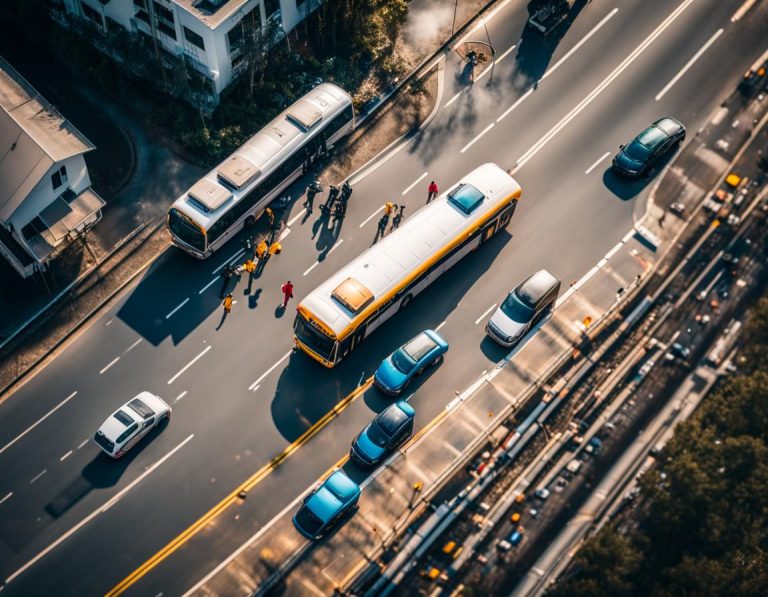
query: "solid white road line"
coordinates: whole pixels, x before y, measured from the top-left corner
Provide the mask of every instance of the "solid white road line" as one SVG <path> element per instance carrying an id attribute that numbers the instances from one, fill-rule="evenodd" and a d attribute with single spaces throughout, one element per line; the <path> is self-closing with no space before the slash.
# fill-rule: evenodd
<path id="1" fill-rule="evenodd" d="M 7 500 L 13 495 L 13 492 L 9 492 L 8 494 L 1 499 L 0 500 L 0 504 L 4 503 Z"/>
<path id="2" fill-rule="evenodd" d="M 60 462 L 63 461 L 70 456 L 73 452 L 73 450 L 71 450 L 69 451 L 61 457 L 60 458 Z"/>
<path id="3" fill-rule="evenodd" d="M 98 515 L 105 511 L 120 499 L 131 489 L 169 458 L 194 437 L 194 434 L 190 434 L 187 438 L 161 459 L 150 467 L 135 480 L 122 490 L 104 505 L 93 512 L 52 543 L 6 579 L 5 583 L 9 583 L 37 562 Z"/>
<path id="4" fill-rule="evenodd" d="M 201 587 L 228 565 L 244 551 L 250 546 L 257 541 L 290 511 L 292 511 L 311 489 L 315 485 L 314 483 L 303 492 L 302 492 L 288 505 L 261 528 L 236 550 L 210 572 L 194 586 L 184 593 L 182 597 L 189 597 L 198 592 Z"/>
<path id="5" fill-rule="evenodd" d="M 518 159 L 516 171 L 531 159 L 542 149 L 571 121 L 593 101 L 625 70 L 678 18 L 686 8 L 696 0 L 685 0 L 644 40 L 590 93 L 525 153 Z"/>
<path id="6" fill-rule="evenodd" d="M 238 251 L 220 265 L 216 269 L 212 271 L 212 275 L 215 275 L 227 265 L 232 262 L 245 252 L 245 249 L 241 249 Z"/>
<path id="7" fill-rule="evenodd" d="M 428 172 L 425 172 L 418 178 L 401 193 L 401 196 L 404 196 L 411 190 L 422 180 L 427 176 Z"/>
<path id="8" fill-rule="evenodd" d="M 736 22 L 742 18 L 752 7 L 756 2 L 756 0 L 746 0 L 737 11 L 733 15 L 730 20 L 732 22 Z"/>
<path id="9" fill-rule="evenodd" d="M 70 400 L 77 394 L 76 390 L 65 399 L 46 414 L 11 441 L 7 444 L 0 450 L 0 455 L 6 450 L 47 418 Z"/>
<path id="10" fill-rule="evenodd" d="M 552 74 L 586 42 L 596 33 L 618 12 L 618 8 L 615 8 L 607 15 L 589 32 L 554 65 L 546 71 L 541 80 L 545 79 Z"/>
<path id="11" fill-rule="evenodd" d="M 251 391 L 255 391 L 256 387 L 276 368 L 285 360 L 292 354 L 293 350 L 290 350 L 282 357 L 260 377 L 256 381 L 251 384 L 248 389 Z"/>
<path id="12" fill-rule="evenodd" d="M 219 278 L 218 277 L 214 277 L 213 279 L 200 290 L 198 291 L 198 295 L 200 295 L 213 285 Z"/>
<path id="13" fill-rule="evenodd" d="M 447 322 L 447 320 L 443 320 L 435 329 L 435 331 L 439 331 Z"/>
<path id="14" fill-rule="evenodd" d="M 99 373 L 100 375 L 107 371 L 112 366 L 119 361 L 120 357 L 119 356 L 114 359 L 102 369 L 101 369 Z"/>
<path id="15" fill-rule="evenodd" d="M 725 31 L 721 27 L 697 52 L 660 92 L 655 96 L 655 100 L 659 101 L 669 90 L 693 65 L 704 53 L 720 36 Z"/>
<path id="16" fill-rule="evenodd" d="M 44 470 L 30 480 L 30 484 L 32 484 L 37 480 L 43 476 L 47 471 L 47 469 L 44 469 Z"/>
<path id="17" fill-rule="evenodd" d="M 482 321 L 497 305 L 497 303 L 495 303 L 489 307 L 475 322 L 475 326 L 476 325 Z"/>
<path id="18" fill-rule="evenodd" d="M 464 153 L 492 128 L 496 125 L 492 122 L 479 134 L 466 145 L 461 149 L 460 153 Z"/>
<path id="19" fill-rule="evenodd" d="M 175 403 L 179 401 L 185 397 L 188 392 L 187 390 L 186 390 L 181 393 L 174 399 L 174 403 Z"/>
<path id="20" fill-rule="evenodd" d="M 170 318 L 190 300 L 188 296 L 177 306 L 170 312 L 165 316 L 166 320 Z"/>
<path id="21" fill-rule="evenodd" d="M 289 235 L 291 231 L 290 227 L 286 227 L 281 233 L 279 237 L 278 236 L 278 241 L 282 241 L 283 240 Z"/>
<path id="22" fill-rule="evenodd" d="M 182 374 L 190 367 L 199 359 L 209 351 L 213 346 L 209 345 L 199 354 L 186 365 L 179 371 L 170 379 L 168 380 L 167 384 L 170 385 Z"/>
<path id="23" fill-rule="evenodd" d="M 319 265 L 319 261 L 315 261 L 308 269 L 303 272 L 303 276 L 305 276 L 311 272 L 315 267 Z"/>
<path id="24" fill-rule="evenodd" d="M 610 152 L 606 152 L 599 158 L 585 171 L 585 175 L 587 175 L 591 173 L 606 157 L 610 156 Z"/>
<path id="25" fill-rule="evenodd" d="M 382 206 L 379 208 L 374 212 L 365 220 L 359 225 L 359 228 L 361 228 L 377 215 L 378 213 L 384 209 L 384 206 Z"/>
<path id="26" fill-rule="evenodd" d="M 501 116 L 497 118 L 496 123 L 498 123 L 510 113 L 517 107 L 533 92 L 533 88 L 531 88 L 515 101 L 510 108 L 503 112 Z"/>

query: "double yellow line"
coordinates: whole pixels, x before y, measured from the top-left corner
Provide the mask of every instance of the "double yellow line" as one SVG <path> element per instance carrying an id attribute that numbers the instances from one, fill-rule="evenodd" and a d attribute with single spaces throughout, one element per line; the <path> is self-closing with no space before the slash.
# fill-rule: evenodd
<path id="1" fill-rule="evenodd" d="M 281 453 L 260 469 L 222 500 L 145 562 L 127 577 L 108 592 L 106 597 L 113 597 L 121 594 L 144 576 L 204 528 L 207 523 L 237 502 L 241 493 L 250 491 L 331 421 L 344 410 L 361 394 L 372 384 L 372 375 L 361 385 L 339 402 L 320 419 L 310 427 Z"/>

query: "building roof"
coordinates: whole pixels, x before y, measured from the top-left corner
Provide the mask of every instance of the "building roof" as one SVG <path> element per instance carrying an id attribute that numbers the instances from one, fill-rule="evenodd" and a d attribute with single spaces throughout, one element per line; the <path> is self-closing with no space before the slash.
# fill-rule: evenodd
<path id="1" fill-rule="evenodd" d="M 173 2 L 188 12 L 205 25 L 211 29 L 214 29 L 230 16 L 249 2 L 251 0 L 173 0 Z M 258 8 L 258 2 L 254 5 Z"/>
<path id="2" fill-rule="evenodd" d="M 7 220 L 54 163 L 92 150 L 96 147 L 76 128 L 62 116 L 24 79 L 6 62 L 0 57 L 0 147 L 0 221 Z"/>

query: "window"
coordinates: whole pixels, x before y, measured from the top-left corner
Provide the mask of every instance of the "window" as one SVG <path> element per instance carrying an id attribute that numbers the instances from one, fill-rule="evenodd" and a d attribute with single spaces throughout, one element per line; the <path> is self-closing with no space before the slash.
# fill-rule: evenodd
<path id="1" fill-rule="evenodd" d="M 169 23 L 174 24 L 175 22 L 173 12 L 160 4 L 155 0 L 154 0 L 153 5 L 155 16 L 159 19 L 163 19 Z"/>
<path id="2" fill-rule="evenodd" d="M 125 441 L 136 432 L 138 428 L 138 424 L 134 423 L 120 435 L 117 439 L 116 443 L 119 444 L 123 443 Z"/>
<path id="3" fill-rule="evenodd" d="M 136 18 L 137 18 L 143 21 L 148 24 L 150 24 L 150 21 L 149 14 L 144 10 L 139 9 L 136 14 Z"/>
<path id="4" fill-rule="evenodd" d="M 175 29 L 171 26 L 162 21 L 158 21 L 157 28 L 162 32 L 168 36 L 176 40 L 176 33 Z"/>
<path id="5" fill-rule="evenodd" d="M 147 8 L 146 1 L 147 0 L 133 0 L 134 7 L 135 6 L 139 8 L 145 9 Z"/>
<path id="6" fill-rule="evenodd" d="M 184 26 L 183 30 L 185 38 L 191 43 L 204 51 L 205 51 L 204 39 L 200 35 Z"/>
<path id="7" fill-rule="evenodd" d="M 66 183 L 68 179 L 67 177 L 66 166 L 61 166 L 59 170 L 59 173 L 61 177 L 62 182 Z"/>
<path id="8" fill-rule="evenodd" d="M 248 13 L 227 33 L 230 54 L 242 48 L 248 36 L 253 39 L 257 30 L 260 34 L 262 26 L 260 9 L 258 5 Z"/>
<path id="9" fill-rule="evenodd" d="M 62 180 L 61 175 L 59 171 L 55 172 L 54 172 L 51 178 L 52 180 L 53 189 L 55 190 L 59 188 L 62 184 Z"/>
<path id="10" fill-rule="evenodd" d="M 266 17 L 267 19 L 276 18 L 279 16 L 280 7 L 279 0 L 265 0 L 264 4 Z"/>

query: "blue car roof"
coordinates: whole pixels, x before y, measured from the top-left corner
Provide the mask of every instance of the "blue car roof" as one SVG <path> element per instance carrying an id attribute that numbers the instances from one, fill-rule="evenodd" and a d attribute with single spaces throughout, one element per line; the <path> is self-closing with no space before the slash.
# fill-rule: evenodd
<path id="1" fill-rule="evenodd" d="M 342 470 L 337 470 L 323 483 L 323 487 L 328 488 L 331 492 L 345 503 L 345 504 L 359 495 L 361 491 L 359 485 L 352 480 Z"/>
<path id="2" fill-rule="evenodd" d="M 343 503 L 339 500 L 323 484 L 307 501 L 306 506 L 314 514 L 325 523 L 328 521 L 342 509 Z"/>

